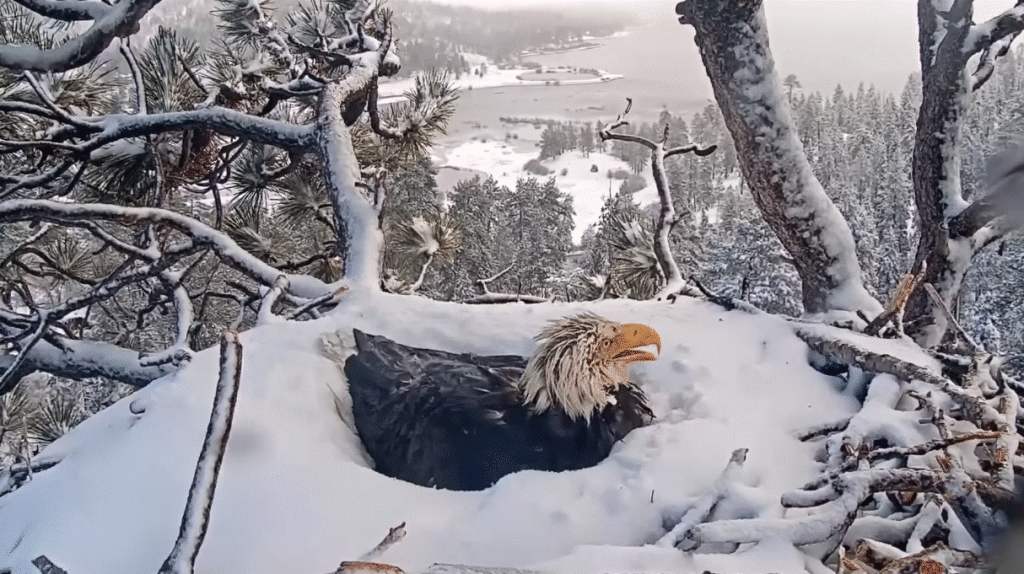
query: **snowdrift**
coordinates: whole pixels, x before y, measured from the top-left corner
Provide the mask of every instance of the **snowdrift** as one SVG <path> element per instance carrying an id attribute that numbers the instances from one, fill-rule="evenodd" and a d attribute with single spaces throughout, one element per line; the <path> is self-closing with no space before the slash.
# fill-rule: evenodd
<path id="1" fill-rule="evenodd" d="M 781 319 L 722 310 L 707 303 L 683 300 L 673 304 L 623 301 L 583 304 L 464 306 L 411 297 L 379 294 L 349 299 L 329 317 L 313 322 L 283 322 L 259 327 L 241 335 L 244 352 L 242 382 L 232 430 L 212 509 L 210 529 L 198 558 L 197 571 L 236 574 L 283 572 L 321 574 L 369 550 L 395 525 L 406 521 L 408 536 L 380 559 L 416 573 L 437 562 L 541 569 L 554 572 L 805 572 L 803 555 L 791 546 L 764 544 L 727 555 L 693 554 L 652 545 L 666 532 L 662 520 L 711 487 L 736 448 L 750 448 L 741 481 L 750 489 L 749 508 L 718 509 L 730 516 L 781 516 L 780 495 L 814 477 L 813 446 L 799 442 L 792 432 L 851 415 L 858 403 L 836 391 L 834 381 L 807 366 L 807 348 Z M 357 438 L 336 413 L 335 398 L 346 394 L 342 371 L 320 352 L 320 337 L 336 331 L 348 337 L 353 327 L 407 344 L 462 352 L 531 354 L 533 337 L 549 320 L 586 309 L 617 321 L 646 323 L 660 332 L 664 345 L 658 362 L 634 365 L 633 376 L 644 383 L 657 417 L 655 425 L 633 432 L 597 467 L 563 474 L 529 471 L 507 476 L 488 491 L 464 493 L 425 489 L 379 475 L 370 468 Z M 0 565 L 17 574 L 37 573 L 30 561 L 42 553 L 71 574 L 154 573 L 172 547 L 208 419 L 217 377 L 217 348 L 202 352 L 181 372 L 156 382 L 89 419 L 39 455 L 60 463 L 0 500 Z"/>

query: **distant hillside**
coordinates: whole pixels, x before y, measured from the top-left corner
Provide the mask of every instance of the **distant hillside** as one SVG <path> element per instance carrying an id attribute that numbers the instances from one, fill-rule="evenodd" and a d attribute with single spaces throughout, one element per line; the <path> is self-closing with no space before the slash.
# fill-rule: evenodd
<path id="1" fill-rule="evenodd" d="M 523 52 L 583 44 L 584 38 L 608 36 L 632 23 L 625 15 L 606 12 L 580 12 L 534 9 L 500 12 L 406 0 L 388 0 L 384 6 L 394 11 L 404 74 L 432 68 L 448 69 L 453 72 L 468 72 L 468 64 L 459 56 L 462 52 L 482 55 L 495 62 L 513 61 Z M 160 26 L 185 31 L 202 44 L 216 37 L 216 21 L 211 10 L 216 3 L 211 0 L 162 0 L 143 21 L 143 36 L 150 36 Z M 272 2 L 280 23 L 284 24 L 284 15 L 301 1 L 284 0 Z"/>
<path id="2" fill-rule="evenodd" d="M 390 0 L 386 5 L 395 11 L 404 70 L 408 72 L 434 67 L 457 71 L 464 67 L 458 56 L 459 51 L 483 55 L 495 62 L 504 62 L 516 59 L 523 52 L 582 43 L 586 37 L 604 37 L 623 29 L 630 23 L 625 15 L 605 12 L 572 12 L 536 9 L 507 12 L 492 11 L 407 0 Z"/>

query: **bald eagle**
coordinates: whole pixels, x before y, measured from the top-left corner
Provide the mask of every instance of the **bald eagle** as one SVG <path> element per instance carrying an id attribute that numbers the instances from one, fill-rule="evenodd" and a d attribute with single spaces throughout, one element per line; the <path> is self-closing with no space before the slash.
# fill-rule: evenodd
<path id="1" fill-rule="evenodd" d="M 656 355 L 641 347 L 652 346 L 660 353 L 661 338 L 652 328 L 638 324 L 617 324 L 588 313 L 555 321 L 536 337 L 539 347 L 530 359 L 516 355 L 482 356 L 408 347 L 382 337 L 355 331 L 357 353 L 347 359 L 345 365 L 356 429 L 378 472 L 418 485 L 454 490 L 480 490 L 489 487 L 505 475 L 527 469 L 558 471 L 587 468 L 603 460 L 617 441 L 636 428 L 649 424 L 653 417 L 644 392 L 627 378 L 630 363 L 656 360 Z"/>

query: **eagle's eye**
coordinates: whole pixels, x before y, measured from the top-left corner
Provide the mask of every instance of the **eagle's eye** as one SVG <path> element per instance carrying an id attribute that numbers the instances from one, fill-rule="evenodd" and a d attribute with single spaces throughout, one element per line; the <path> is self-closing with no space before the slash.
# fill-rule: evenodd
<path id="1" fill-rule="evenodd" d="M 610 346 L 611 344 L 611 340 L 607 339 L 604 339 L 601 344 L 603 346 L 602 347 L 606 348 Z"/>

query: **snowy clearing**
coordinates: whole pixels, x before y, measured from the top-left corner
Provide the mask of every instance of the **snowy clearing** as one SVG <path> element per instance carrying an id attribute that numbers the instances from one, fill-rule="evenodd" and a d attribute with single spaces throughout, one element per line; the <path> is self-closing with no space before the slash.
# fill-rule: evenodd
<path id="1" fill-rule="evenodd" d="M 575 150 L 563 153 L 560 157 L 541 162 L 552 172 L 547 176 L 533 175 L 524 169 L 525 163 L 537 157 L 537 151 L 524 152 L 503 141 L 491 140 L 484 141 L 474 140 L 459 145 L 445 152 L 440 166 L 474 170 L 492 175 L 499 184 L 514 189 L 518 178 L 533 177 L 543 181 L 555 176 L 559 190 L 572 196 L 575 213 L 572 238 L 575 245 L 579 243 L 586 228 L 599 220 L 602 207 L 609 193 L 617 193 L 622 180 L 608 178 L 608 171 L 629 170 L 628 163 L 607 154 L 594 152 L 587 157 Z M 648 168 L 643 175 L 650 185 L 635 193 L 634 198 L 642 207 L 658 202 L 658 195 Z M 597 166 L 597 172 L 591 171 L 593 166 Z M 566 175 L 561 175 L 562 170 L 567 170 Z"/>
<path id="2" fill-rule="evenodd" d="M 241 390 L 206 541 L 199 553 L 197 571 L 224 574 L 271 572 L 326 572 L 372 548 L 393 527 L 405 521 L 409 535 L 380 559 L 416 573 L 437 562 L 531 568 L 578 574 L 606 572 L 805 572 L 804 556 L 789 545 L 764 544 L 729 555 L 689 554 L 652 544 L 664 535 L 663 516 L 678 516 L 679 507 L 710 490 L 736 448 L 751 449 L 740 476 L 750 508 L 731 510 L 766 517 L 781 517 L 780 495 L 814 477 L 820 466 L 812 461 L 815 446 L 798 442 L 793 431 L 844 418 L 857 410 L 856 401 L 835 391 L 831 380 L 807 366 L 808 349 L 780 318 L 725 311 L 706 303 L 685 300 L 674 304 L 620 301 L 591 304 L 464 306 L 412 297 L 378 294 L 351 299 L 329 317 L 315 322 L 286 322 L 245 332 Z M 357 439 L 335 413 L 334 393 L 345 394 L 341 371 L 319 352 L 321 336 L 338 330 L 348 338 L 353 327 L 391 337 L 403 343 L 456 351 L 530 354 L 536 345 L 531 339 L 549 319 L 588 309 L 617 321 L 646 323 L 659 331 L 665 347 L 659 361 L 633 367 L 634 378 L 645 383 L 658 421 L 632 433 L 598 467 L 567 473 L 523 472 L 507 476 L 489 490 L 478 492 L 435 491 L 386 478 L 369 469 Z M 216 348 L 199 353 L 190 365 L 91 418 L 46 449 L 41 457 L 64 460 L 0 500 L 0 567 L 11 566 L 13 574 L 36 574 L 30 560 L 43 554 L 73 574 L 156 571 L 173 544 L 209 416 L 219 359 Z"/>

